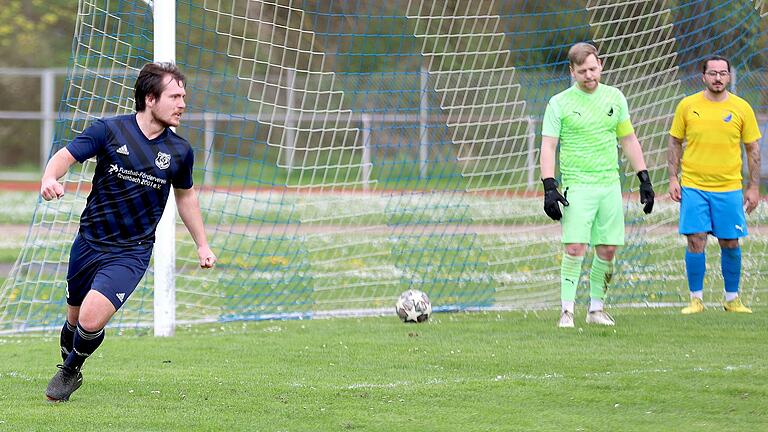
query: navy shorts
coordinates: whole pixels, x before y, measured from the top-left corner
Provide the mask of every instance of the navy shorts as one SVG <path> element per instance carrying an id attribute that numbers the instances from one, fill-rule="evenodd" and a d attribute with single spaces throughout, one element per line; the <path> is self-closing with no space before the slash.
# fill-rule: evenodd
<path id="1" fill-rule="evenodd" d="M 114 306 L 116 310 L 120 308 L 136 288 L 148 268 L 152 251 L 152 247 L 127 248 L 117 252 L 107 252 L 94 249 L 78 234 L 71 248 L 67 279 L 67 305 L 80 307 L 88 292 L 92 289 L 104 295 Z"/>

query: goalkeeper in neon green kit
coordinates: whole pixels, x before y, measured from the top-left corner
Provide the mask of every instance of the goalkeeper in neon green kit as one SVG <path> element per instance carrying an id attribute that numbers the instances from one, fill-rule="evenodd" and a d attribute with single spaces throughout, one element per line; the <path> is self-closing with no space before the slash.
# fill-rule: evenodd
<path id="1" fill-rule="evenodd" d="M 565 248 L 561 264 L 561 296 L 562 308 L 558 326 L 568 328 L 574 327 L 574 302 L 583 259 L 589 243 L 596 248 L 589 275 L 591 299 L 586 323 L 614 326 L 614 319 L 603 309 L 603 298 L 612 276 L 616 247 L 624 244 L 624 220 L 618 164 L 617 139 L 640 180 L 640 198 L 645 214 L 651 213 L 654 202 L 654 194 L 641 149 L 630 120 L 627 101 L 621 91 L 613 87 L 599 83 L 602 70 L 596 47 L 587 43 L 578 43 L 570 48 L 568 55 L 574 86 L 550 98 L 544 115 L 540 158 L 541 174 L 544 187 L 544 211 L 553 220 L 562 220 L 562 242 Z M 555 159 L 558 143 L 560 147 L 560 171 L 562 176 L 561 195 L 555 178 Z"/>

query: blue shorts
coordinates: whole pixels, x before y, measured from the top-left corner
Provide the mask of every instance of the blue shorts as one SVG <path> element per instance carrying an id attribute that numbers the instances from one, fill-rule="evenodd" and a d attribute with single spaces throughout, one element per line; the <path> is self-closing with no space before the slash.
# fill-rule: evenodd
<path id="1" fill-rule="evenodd" d="M 152 251 L 151 247 L 130 248 L 117 252 L 107 252 L 96 250 L 91 246 L 78 234 L 71 248 L 67 279 L 67 305 L 80 307 L 88 292 L 92 289 L 104 295 L 114 306 L 116 310 L 120 308 L 136 288 L 148 268 Z"/>
<path id="2" fill-rule="evenodd" d="M 704 233 L 712 234 L 719 239 L 735 239 L 747 236 L 748 233 L 743 205 L 743 194 L 742 190 L 723 192 L 711 192 L 682 186 L 682 194 L 680 212 L 679 233 L 685 235 L 689 234 Z"/>

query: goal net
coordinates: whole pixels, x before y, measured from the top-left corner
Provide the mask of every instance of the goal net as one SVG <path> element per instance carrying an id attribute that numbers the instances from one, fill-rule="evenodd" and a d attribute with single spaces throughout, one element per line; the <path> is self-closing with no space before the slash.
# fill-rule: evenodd
<path id="1" fill-rule="evenodd" d="M 541 121 L 548 98 L 571 85 L 565 52 L 576 41 L 591 41 L 599 47 L 605 67 L 602 80 L 624 91 L 658 197 L 652 216 L 643 215 L 637 194 L 638 182 L 626 160 L 621 159 L 627 236 L 606 301 L 615 305 L 671 304 L 688 300 L 683 262 L 685 242 L 677 233 L 678 206 L 667 198 L 666 148 L 674 106 L 683 96 L 701 90 L 699 61 L 712 53 L 729 56 L 735 71 L 733 91 L 748 100 L 757 111 L 764 136 L 768 109 L 766 2 L 741 0 L 566 0 L 457 0 L 177 0 L 176 5 L 177 63 L 187 77 L 188 108 L 178 132 L 192 143 L 196 156 L 194 174 L 208 235 L 220 262 L 212 272 L 198 269 L 195 247 L 181 224 L 177 224 L 176 313 L 179 322 L 296 318 L 390 312 L 399 293 L 410 287 L 428 292 L 436 311 L 476 309 L 532 309 L 559 305 L 560 229 L 543 214 L 538 167 Z M 153 58 L 153 18 L 150 0 L 80 0 L 67 79 L 59 109 L 53 152 L 66 145 L 96 118 L 134 112 L 133 85 L 139 69 Z M 95 161 L 75 165 L 63 180 L 68 193 L 60 200 L 38 203 L 23 250 L 0 293 L 0 333 L 59 327 L 64 316 L 67 259 L 90 188 Z M 742 291 L 747 303 L 758 303 L 766 293 L 766 208 L 763 203 L 748 219 L 750 235 L 743 243 Z M 152 326 L 154 273 L 151 269 L 112 322 L 115 327 Z M 717 243 L 709 241 L 706 301 L 719 301 L 723 293 Z M 581 303 L 589 296 L 585 274 L 578 290 Z"/>

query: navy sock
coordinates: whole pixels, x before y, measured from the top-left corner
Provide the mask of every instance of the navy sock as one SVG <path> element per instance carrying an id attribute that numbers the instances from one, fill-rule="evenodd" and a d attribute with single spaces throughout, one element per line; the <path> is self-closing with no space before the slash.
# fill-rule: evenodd
<path id="1" fill-rule="evenodd" d="M 74 336 L 73 349 L 65 361 L 64 366 L 74 370 L 79 370 L 85 361 L 100 345 L 104 339 L 104 330 L 103 328 L 93 332 L 89 332 L 83 329 L 79 322 Z"/>
<path id="2" fill-rule="evenodd" d="M 703 286 L 704 277 L 706 270 L 706 258 L 704 253 L 693 253 L 687 250 L 686 249 L 685 260 L 689 290 L 692 292 L 703 291 Z"/>
<path id="3" fill-rule="evenodd" d="M 735 248 L 721 248 L 721 268 L 724 281 L 724 287 L 726 292 L 733 293 L 738 293 L 740 280 L 742 258 L 740 246 Z"/>
<path id="4" fill-rule="evenodd" d="M 71 325 L 66 319 L 64 324 L 61 330 L 60 339 L 60 349 L 63 361 L 65 360 L 71 351 L 73 346 L 74 334 L 75 334 L 76 326 Z"/>

